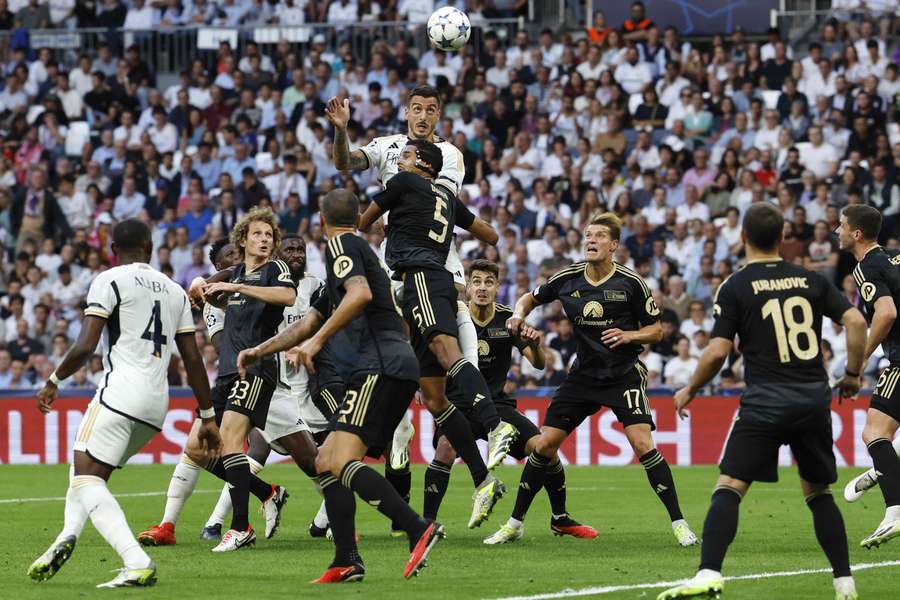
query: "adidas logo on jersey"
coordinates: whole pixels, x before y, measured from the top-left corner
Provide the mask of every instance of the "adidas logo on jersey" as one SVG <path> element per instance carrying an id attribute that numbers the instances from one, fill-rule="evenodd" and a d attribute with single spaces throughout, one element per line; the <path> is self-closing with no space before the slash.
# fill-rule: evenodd
<path id="1" fill-rule="evenodd" d="M 576 298 L 580 298 L 581 296 L 580 291 L 576 290 L 574 292 L 570 294 L 570 297 Z"/>

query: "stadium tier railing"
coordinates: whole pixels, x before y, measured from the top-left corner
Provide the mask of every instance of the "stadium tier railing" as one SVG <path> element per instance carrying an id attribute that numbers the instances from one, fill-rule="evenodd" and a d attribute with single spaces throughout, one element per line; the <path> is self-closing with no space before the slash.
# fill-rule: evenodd
<path id="1" fill-rule="evenodd" d="M 429 47 L 423 24 L 411 24 L 405 21 L 394 22 L 314 23 L 294 26 L 262 25 L 231 27 L 210 26 L 169 28 L 154 30 L 137 30 L 94 28 L 30 30 L 25 35 L 19 31 L 0 31 L 0 60 L 5 61 L 9 50 L 26 42 L 30 49 L 49 48 L 55 60 L 69 69 L 77 65 L 78 56 L 83 53 L 93 57 L 98 47 L 105 42 L 117 52 L 134 44 L 139 48 L 140 55 L 157 74 L 176 74 L 189 67 L 192 60 L 200 53 L 215 53 L 222 41 L 228 41 L 232 47 L 241 53 L 248 42 L 253 41 L 263 46 L 273 46 L 282 41 L 305 46 L 311 43 L 315 35 L 324 35 L 327 49 L 333 52 L 345 41 L 350 42 L 353 54 L 357 59 L 368 60 L 374 42 L 382 40 L 391 44 L 403 36 L 420 54 Z M 502 43 L 513 39 L 517 30 L 533 24 L 522 18 L 477 19 L 473 24 L 473 32 L 469 43 L 480 52 L 483 33 L 489 30 L 496 32 Z"/>
<path id="2" fill-rule="evenodd" d="M 82 416 L 95 393 L 93 389 L 75 390 L 63 390 L 49 414 L 43 415 L 37 409 L 34 398 L 35 390 L 0 390 L 0 464 L 57 464 L 67 462 Z M 671 464 L 680 466 L 716 464 L 739 408 L 738 389 L 728 394 L 698 397 L 689 407 L 689 418 L 681 419 L 674 412 L 670 388 L 648 390 L 650 408 L 657 428 L 653 436 L 660 451 Z M 559 450 L 566 464 L 586 465 L 630 465 L 638 462 L 614 413 L 608 409 L 603 409 L 579 425 Z M 148 464 L 178 462 L 195 414 L 196 403 L 188 389 L 172 387 L 169 410 L 161 431 L 132 462 Z M 854 402 L 833 402 L 831 407 L 835 454 L 838 466 L 870 467 L 871 463 L 861 434 L 866 421 L 868 398 L 862 395 Z M 410 407 L 410 415 L 417 432 L 410 445 L 411 459 L 418 464 L 428 464 L 433 458 L 434 420 L 424 407 L 415 404 Z M 533 423 L 541 424 L 554 388 L 519 390 L 518 407 Z M 790 465 L 791 457 L 787 447 L 783 447 L 779 459 L 781 465 Z"/>

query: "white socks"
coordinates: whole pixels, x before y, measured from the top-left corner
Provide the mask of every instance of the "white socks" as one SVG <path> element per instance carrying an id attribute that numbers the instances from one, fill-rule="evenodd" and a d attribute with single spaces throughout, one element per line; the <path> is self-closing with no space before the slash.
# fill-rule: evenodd
<path id="1" fill-rule="evenodd" d="M 510 517 L 507 522 L 507 525 L 516 529 L 518 529 L 522 526 L 523 522 L 520 520 Z"/>
<path id="2" fill-rule="evenodd" d="M 132 533 L 121 508 L 108 489 L 105 481 L 100 477 L 84 475 L 74 477 L 71 484 L 75 497 L 82 508 L 90 517 L 96 529 L 121 557 L 126 568 L 139 569 L 148 567 L 152 561 L 140 546 Z"/>
<path id="3" fill-rule="evenodd" d="M 78 501 L 72 486 L 74 476 L 74 467 L 70 467 L 69 474 L 69 486 L 67 490 L 64 512 L 64 524 L 63 529 L 57 538 L 55 544 L 67 537 L 72 536 L 79 537 L 88 518 L 88 514 Z"/>
<path id="4" fill-rule="evenodd" d="M 833 581 L 835 590 L 837 594 L 841 594 L 849 596 L 856 593 L 855 582 L 853 576 L 847 576 L 843 577 L 836 577 Z"/>
<path id="5" fill-rule="evenodd" d="M 193 462 L 187 455 L 183 455 L 180 461 L 176 466 L 171 477 L 167 493 L 167 499 L 162 522 L 175 524 L 185 503 L 195 489 L 200 473 L 200 467 Z"/>
<path id="6" fill-rule="evenodd" d="M 467 361 L 478 368 L 478 342 L 476 330 L 467 306 L 463 302 L 458 302 L 456 318 L 458 329 L 458 341 L 462 352 Z"/>
<path id="7" fill-rule="evenodd" d="M 210 527 L 216 525 L 222 525 L 232 510 L 232 503 L 230 493 L 230 486 L 226 483 L 223 487 L 222 491 L 216 504 L 206 523 L 205 527 Z M 257 475 L 265 466 L 247 455 L 250 470 L 252 474 Z"/>
<path id="8" fill-rule="evenodd" d="M 324 499 L 319 507 L 318 511 L 313 520 L 313 524 L 317 527 L 323 529 L 329 527 L 329 522 L 327 514 Z"/>

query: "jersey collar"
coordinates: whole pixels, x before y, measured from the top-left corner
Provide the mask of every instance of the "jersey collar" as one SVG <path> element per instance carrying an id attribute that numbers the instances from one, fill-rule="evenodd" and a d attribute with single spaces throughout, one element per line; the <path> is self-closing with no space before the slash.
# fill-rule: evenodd
<path id="1" fill-rule="evenodd" d="M 751 260 L 744 263 L 747 265 L 757 263 L 782 262 L 784 258 L 780 257 L 771 257 L 769 258 L 764 258 Z"/>
<path id="2" fill-rule="evenodd" d="M 489 313 L 485 320 L 481 321 L 477 319 L 474 313 L 471 313 L 471 317 L 474 323 L 481 327 L 486 327 L 491 321 L 494 317 L 496 312 L 496 302 L 490 306 Z"/>
<path id="3" fill-rule="evenodd" d="M 864 257 L 870 253 L 871 252 L 877 249 L 881 249 L 882 247 L 879 245 L 881 244 L 875 244 L 868 249 L 864 255 Z"/>
<path id="4" fill-rule="evenodd" d="M 600 286 L 608 280 L 617 272 L 616 264 L 617 263 L 613 262 L 613 267 L 609 273 L 605 276 L 599 280 L 595 281 L 590 278 L 587 271 L 588 267 L 588 263 L 585 263 L 583 274 L 584 279 L 590 284 L 595 287 Z"/>

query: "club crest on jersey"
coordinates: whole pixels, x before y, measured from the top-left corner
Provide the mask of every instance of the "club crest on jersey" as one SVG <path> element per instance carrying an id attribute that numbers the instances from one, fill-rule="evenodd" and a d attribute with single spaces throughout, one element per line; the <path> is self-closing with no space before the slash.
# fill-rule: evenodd
<path id="1" fill-rule="evenodd" d="M 602 304 L 596 301 L 589 301 L 584 305 L 583 310 L 583 316 L 587 318 L 597 319 L 602 318 L 604 311 Z"/>
<path id="2" fill-rule="evenodd" d="M 338 278 L 342 278 L 348 274 L 352 269 L 354 265 L 353 261 L 349 256 L 342 255 L 337 257 L 333 265 L 333 269 L 334 275 Z"/>
<path id="3" fill-rule="evenodd" d="M 489 344 L 484 340 L 478 340 L 478 356 L 486 356 L 489 354 L 490 350 Z"/>
<path id="4" fill-rule="evenodd" d="M 872 282 L 864 282 L 860 288 L 860 293 L 863 298 L 866 302 L 870 302 L 874 298 L 876 287 Z"/>

